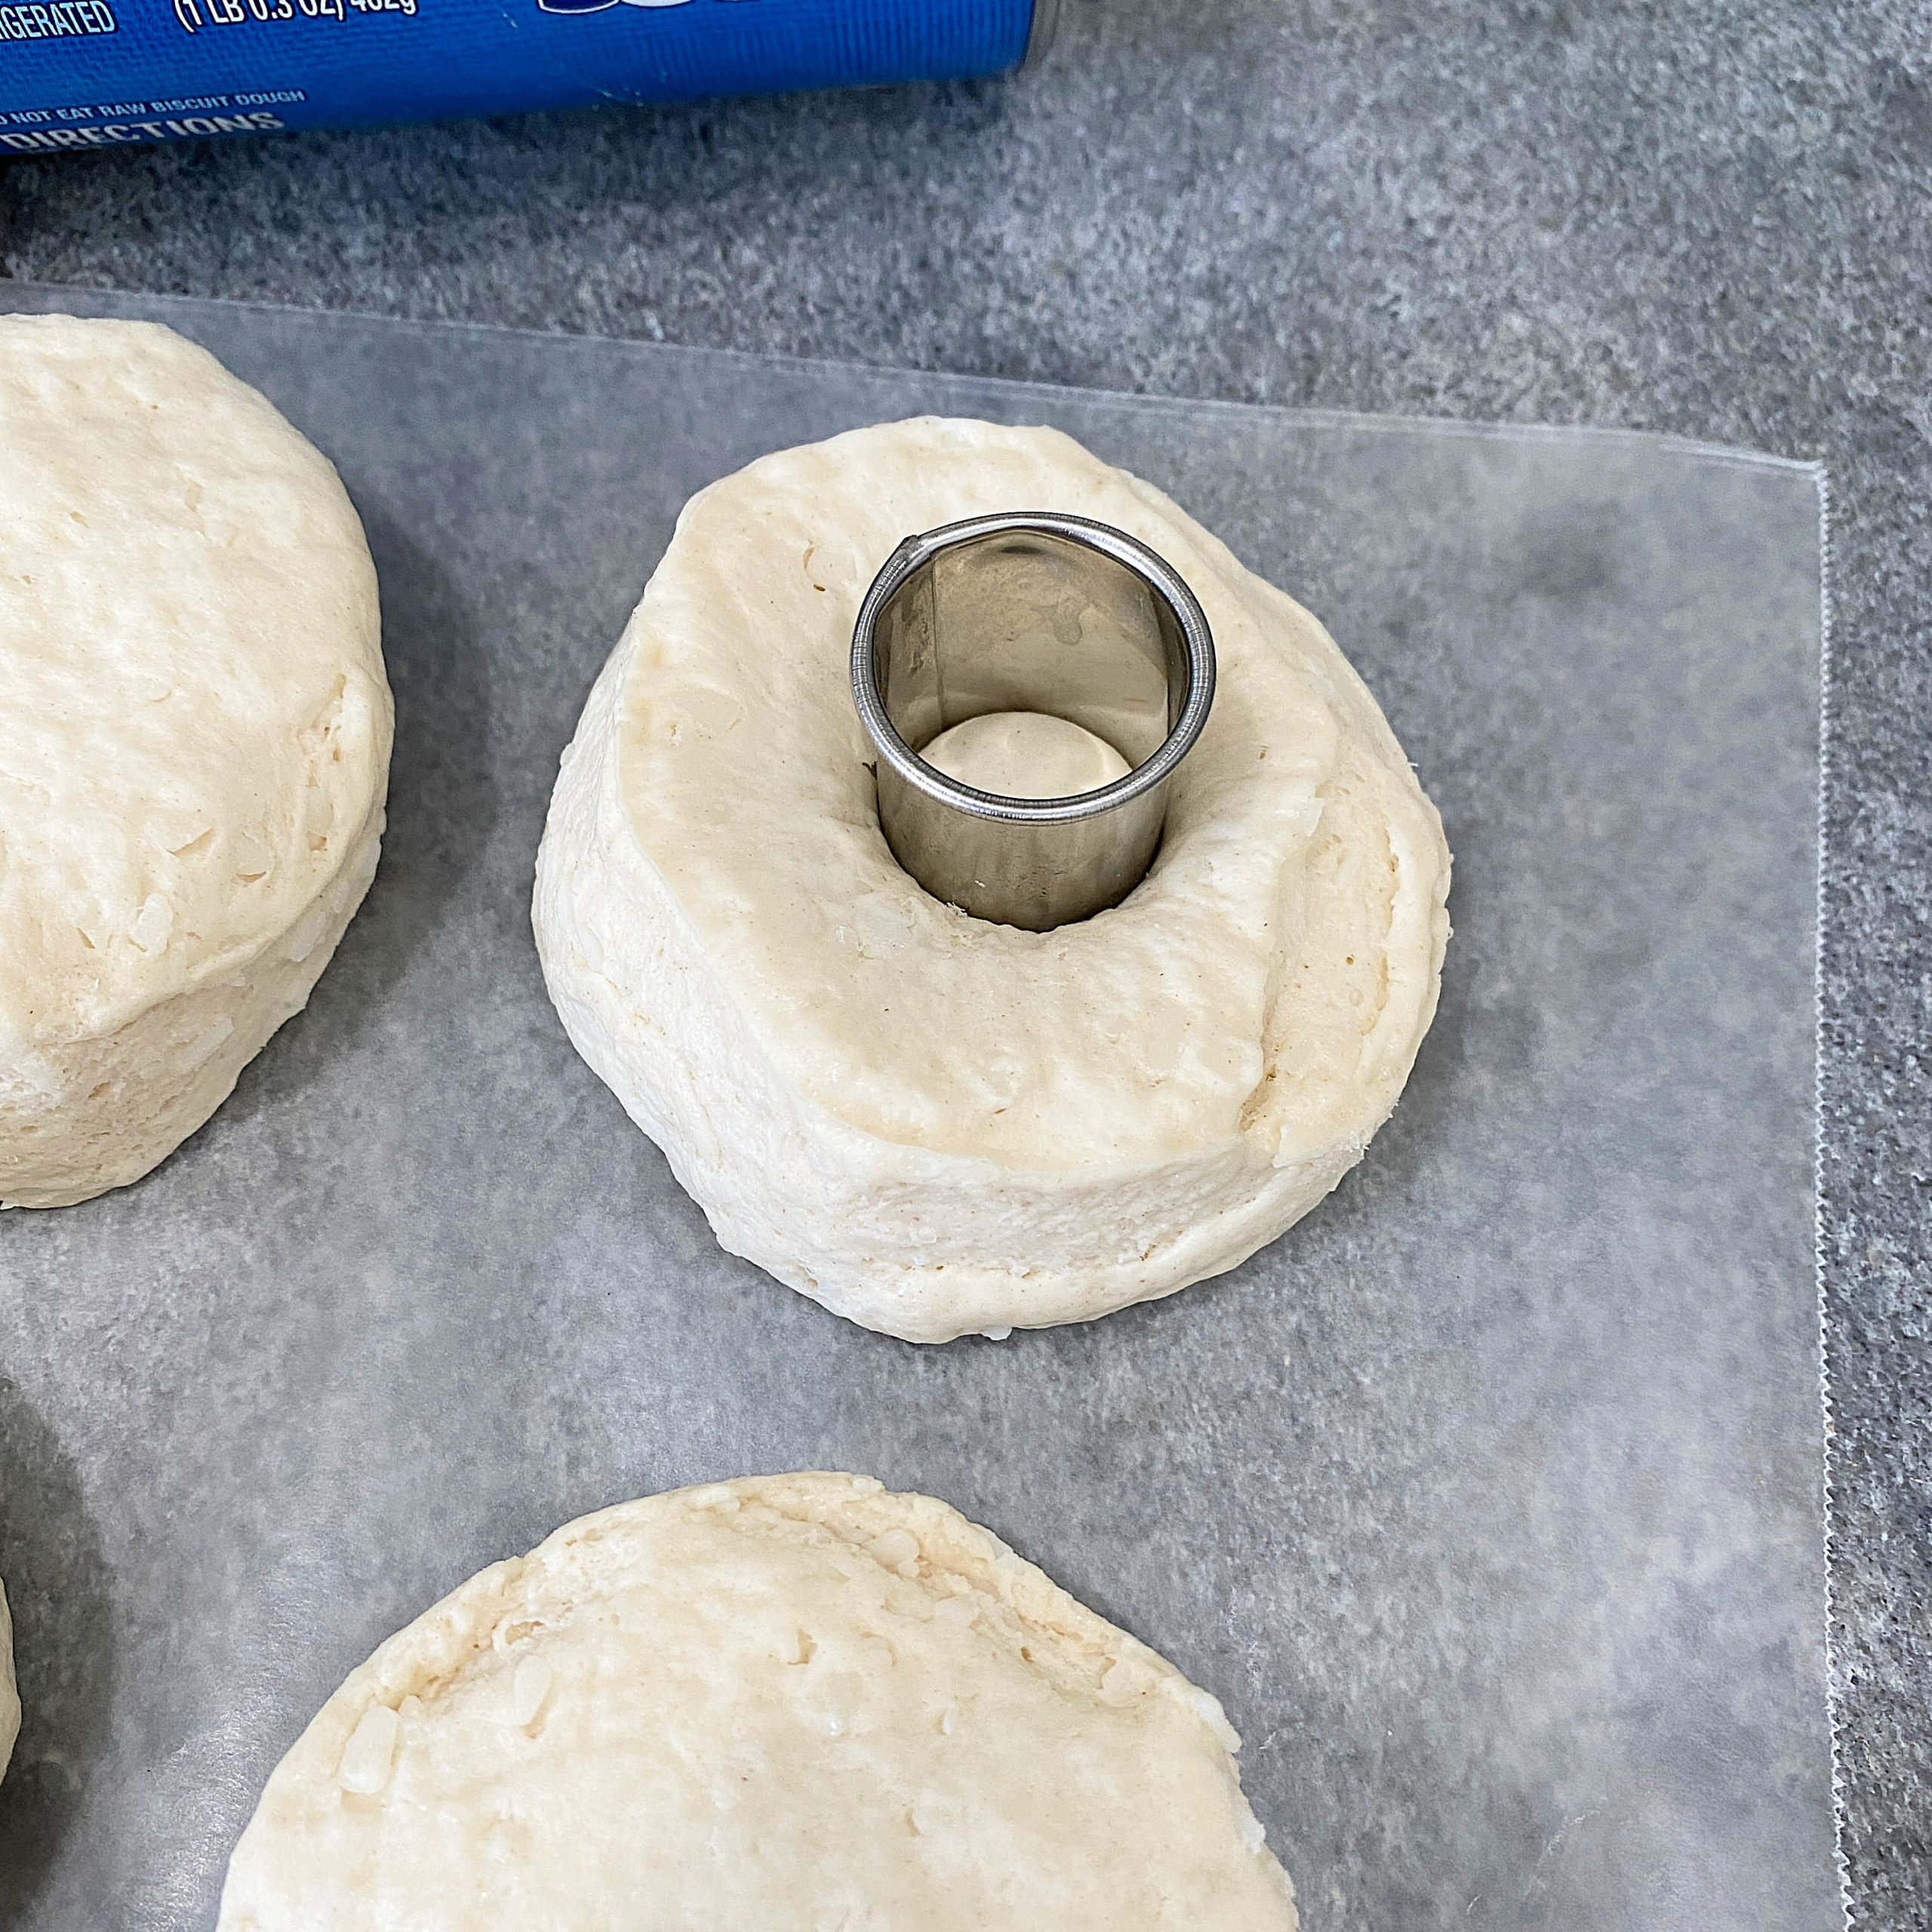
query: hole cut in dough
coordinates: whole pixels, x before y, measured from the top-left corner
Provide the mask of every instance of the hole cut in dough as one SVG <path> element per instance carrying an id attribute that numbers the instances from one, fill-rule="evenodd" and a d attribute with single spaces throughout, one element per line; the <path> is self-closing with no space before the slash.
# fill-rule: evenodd
<path id="1" fill-rule="evenodd" d="M 1077 723 L 1043 712 L 1008 711 L 983 714 L 947 728 L 919 750 L 919 757 L 947 775 L 982 791 L 1008 797 L 1032 799 L 1066 798 L 1101 789 L 1129 774 L 1130 764 L 1112 744 Z"/>

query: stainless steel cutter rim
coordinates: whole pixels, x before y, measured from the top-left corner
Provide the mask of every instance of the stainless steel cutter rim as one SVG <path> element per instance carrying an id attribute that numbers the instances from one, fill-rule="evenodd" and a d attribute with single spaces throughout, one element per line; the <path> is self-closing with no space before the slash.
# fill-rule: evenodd
<path id="1" fill-rule="evenodd" d="M 1122 531 L 1094 520 L 1051 512 L 1014 512 L 961 520 L 905 538 L 881 569 L 862 601 L 854 631 L 850 675 L 862 724 L 881 758 L 909 784 L 930 798 L 973 817 L 1017 823 L 1057 823 L 1097 816 L 1154 789 L 1174 771 L 1200 736 L 1213 700 L 1216 673 L 1212 634 L 1201 605 L 1183 579 L 1155 551 Z M 957 780 L 926 762 L 906 745 L 885 712 L 876 684 L 875 638 L 877 620 L 888 603 L 920 568 L 958 544 L 1009 531 L 1038 532 L 1063 538 L 1107 556 L 1140 577 L 1167 604 L 1180 626 L 1190 685 L 1180 717 L 1152 756 L 1104 788 L 1057 798 L 1024 799 L 986 792 Z"/>

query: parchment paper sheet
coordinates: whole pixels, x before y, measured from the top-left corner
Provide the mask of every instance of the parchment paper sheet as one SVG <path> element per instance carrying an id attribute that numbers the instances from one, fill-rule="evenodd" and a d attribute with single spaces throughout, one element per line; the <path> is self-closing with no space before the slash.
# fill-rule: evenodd
<path id="1" fill-rule="evenodd" d="M 16 1601 L 26 1728 L 0 1797 L 0 1924 L 42 1929 L 207 1927 L 227 1853 L 270 1768 L 337 1681 L 383 1638 L 475 1569 L 594 1506 L 691 1481 L 804 1465 L 849 1468 L 948 1498 L 1217 1692 L 1245 1738 L 1244 1781 L 1314 1927 L 1823 1930 L 1837 1923 L 1823 1672 L 1818 1358 L 1811 1257 L 1814 889 L 1822 568 L 1812 472 L 1632 436 L 1459 428 L 1168 402 L 614 343 L 13 288 L 8 303 L 164 317 L 257 383 L 339 463 L 380 565 L 398 731 L 382 871 L 333 966 L 211 1124 L 142 1185 L 75 1209 L 0 1218 L 0 1568 Z M 1373 686 L 1444 815 L 1457 865 L 1442 1010 L 1395 1118 L 1329 1204 L 1231 1278 L 1094 1325 L 922 1351 L 848 1327 L 716 1249 L 700 1214 L 568 1044 L 542 990 L 528 918 L 532 860 L 559 750 L 688 493 L 764 450 L 924 410 L 1055 423 L 1160 485 L 1324 619 Z"/>

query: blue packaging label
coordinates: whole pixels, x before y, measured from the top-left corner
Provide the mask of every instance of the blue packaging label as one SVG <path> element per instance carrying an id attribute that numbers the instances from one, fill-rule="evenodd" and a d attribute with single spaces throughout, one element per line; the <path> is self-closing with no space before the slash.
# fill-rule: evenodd
<path id="1" fill-rule="evenodd" d="M 656 101 L 961 77 L 1014 66 L 1026 51 L 1035 0 L 0 0 L 0 149 L 37 154 L 297 128 L 555 108 L 603 100 Z"/>

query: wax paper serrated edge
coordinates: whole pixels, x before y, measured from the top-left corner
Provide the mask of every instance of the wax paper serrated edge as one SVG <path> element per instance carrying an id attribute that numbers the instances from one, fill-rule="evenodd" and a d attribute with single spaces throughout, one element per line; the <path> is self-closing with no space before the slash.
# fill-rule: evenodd
<path id="1" fill-rule="evenodd" d="M 1823 1564 L 1826 1713 L 1829 1738 L 1833 1850 L 1844 1932 L 1853 1932 L 1854 1921 L 1849 1861 L 1845 1849 L 1845 1782 L 1842 1765 L 1840 1678 L 1835 1630 L 1836 1604 L 1832 1567 L 1834 1538 L 1832 1531 L 1834 1408 L 1831 1385 L 1827 1313 L 1825 1143 L 1825 986 L 1829 789 L 1832 764 L 1835 601 L 1832 550 L 1833 495 L 1830 471 L 1823 463 L 1812 464 L 1819 508 L 1820 626 L 1819 774 L 1817 780 L 1814 976 L 1814 1254 L 1821 1430 L 1820 1527 Z"/>

